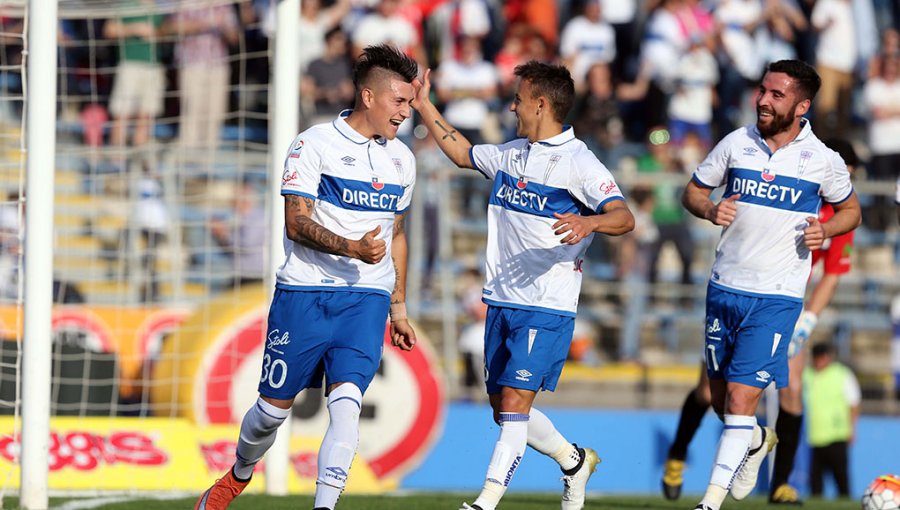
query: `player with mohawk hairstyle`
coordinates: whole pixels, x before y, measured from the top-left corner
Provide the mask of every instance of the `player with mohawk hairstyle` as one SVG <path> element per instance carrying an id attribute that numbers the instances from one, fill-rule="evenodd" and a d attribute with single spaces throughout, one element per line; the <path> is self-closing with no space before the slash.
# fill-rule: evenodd
<path id="1" fill-rule="evenodd" d="M 245 489 L 256 465 L 273 443 L 278 426 L 286 419 L 297 394 L 305 388 L 320 388 L 325 378 L 329 425 L 319 450 L 315 502 L 317 510 L 333 510 L 345 486 L 358 443 L 362 397 L 380 365 L 386 318 L 390 313 L 392 344 L 402 350 L 412 350 L 417 338 L 406 317 L 405 294 L 407 268 L 407 245 L 404 222 L 415 184 L 415 159 L 409 148 L 396 138 L 399 125 L 410 116 L 418 64 L 395 48 L 381 45 L 366 47 L 354 66 L 355 109 L 342 112 L 334 121 L 313 126 L 296 137 L 285 160 L 281 194 L 285 197 L 284 262 L 278 270 L 276 288 L 270 309 L 258 401 L 243 417 L 234 466 L 198 499 L 194 510 L 223 510 Z"/>

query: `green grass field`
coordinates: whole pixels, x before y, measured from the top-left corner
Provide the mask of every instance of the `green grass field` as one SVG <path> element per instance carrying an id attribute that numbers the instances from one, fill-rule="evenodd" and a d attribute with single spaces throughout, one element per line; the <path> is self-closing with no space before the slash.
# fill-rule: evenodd
<path id="1" fill-rule="evenodd" d="M 399 496 L 344 496 L 338 506 L 338 510 L 457 510 L 466 497 L 470 503 L 476 494 L 450 494 L 428 493 Z M 666 501 L 659 497 L 589 496 L 585 510 L 621 510 L 644 509 L 651 510 L 692 509 L 698 500 L 696 496 L 685 496 L 675 502 Z M 139 510 L 157 510 L 192 509 L 196 498 L 174 499 L 134 499 L 126 502 L 108 503 L 97 506 L 87 506 L 88 500 L 62 499 L 53 498 L 51 502 L 51 508 L 66 509 Z M 286 510 L 311 509 L 313 504 L 312 496 L 273 497 L 254 495 L 245 495 L 237 499 L 229 508 L 236 510 Z M 559 499 L 556 495 L 511 493 L 504 498 L 499 510 L 542 510 L 559 508 Z M 860 504 L 856 501 L 807 501 L 803 507 L 814 510 L 859 510 Z M 722 510 L 772 510 L 780 507 L 770 506 L 762 497 L 739 502 L 727 500 Z M 17 508 L 15 501 L 6 500 L 2 508 Z"/>

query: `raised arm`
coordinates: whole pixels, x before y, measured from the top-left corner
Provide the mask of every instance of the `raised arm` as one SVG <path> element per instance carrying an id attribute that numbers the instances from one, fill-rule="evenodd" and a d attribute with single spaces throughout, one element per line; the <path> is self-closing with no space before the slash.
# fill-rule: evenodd
<path id="1" fill-rule="evenodd" d="M 311 216 L 314 209 L 314 200 L 308 197 L 289 193 L 285 198 L 285 224 L 287 236 L 291 240 L 311 249 L 330 254 L 349 257 L 361 260 L 366 263 L 373 264 L 379 263 L 386 253 L 386 242 L 375 238 L 381 231 L 380 225 L 368 232 L 360 240 L 352 240 L 338 235 L 313 220 Z"/>
<path id="2" fill-rule="evenodd" d="M 473 146 L 470 142 L 453 128 L 443 117 L 429 98 L 431 86 L 430 81 L 430 69 L 427 69 L 421 80 L 417 78 L 413 83 L 416 90 L 416 96 L 411 104 L 422 117 L 425 125 L 438 144 L 441 149 L 453 163 L 462 168 L 474 168 L 469 155 L 469 149 Z"/>

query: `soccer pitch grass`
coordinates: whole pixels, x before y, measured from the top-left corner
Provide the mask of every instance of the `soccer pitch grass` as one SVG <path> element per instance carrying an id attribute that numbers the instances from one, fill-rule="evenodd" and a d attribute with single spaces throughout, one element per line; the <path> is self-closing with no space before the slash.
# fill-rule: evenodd
<path id="1" fill-rule="evenodd" d="M 463 501 L 471 502 L 476 496 L 474 492 L 470 494 L 420 493 L 398 496 L 359 496 L 349 495 L 342 497 L 337 509 L 345 510 L 457 510 Z M 646 496 L 589 496 L 584 510 L 625 510 L 646 509 L 651 510 L 692 509 L 699 500 L 700 495 L 688 495 L 675 502 L 665 501 L 662 497 Z M 95 498 L 99 506 L 89 505 L 90 499 L 51 499 L 51 509 L 154 510 L 192 509 L 197 497 L 179 499 L 132 499 L 128 501 L 102 504 L 101 499 L 112 500 L 113 498 Z M 312 509 L 314 499 L 310 496 L 297 496 L 275 497 L 248 494 L 238 498 L 229 506 L 230 510 L 287 510 Z M 511 493 L 504 497 L 499 510 L 543 510 L 559 508 L 559 495 Z M 817 510 L 858 510 L 861 504 L 856 500 L 833 501 L 805 501 L 805 507 Z M 723 510 L 771 510 L 777 507 L 769 506 L 764 498 L 759 497 L 740 501 L 727 500 L 723 506 Z M 2 508 L 17 508 L 15 501 L 6 500 Z"/>

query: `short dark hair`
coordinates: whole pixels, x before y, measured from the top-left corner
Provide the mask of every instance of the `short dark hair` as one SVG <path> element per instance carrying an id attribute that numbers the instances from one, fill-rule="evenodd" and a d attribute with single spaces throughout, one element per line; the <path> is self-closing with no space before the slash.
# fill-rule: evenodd
<path id="1" fill-rule="evenodd" d="M 813 100 L 821 86 L 821 79 L 815 69 L 807 63 L 800 60 L 791 59 L 773 62 L 768 64 L 765 72 L 776 72 L 786 74 L 795 80 L 803 99 Z"/>
<path id="2" fill-rule="evenodd" d="M 381 44 L 366 47 L 356 61 L 353 68 L 353 83 L 357 90 L 362 87 L 375 69 L 381 69 L 397 75 L 408 83 L 412 82 L 418 74 L 418 66 L 415 60 L 409 57 L 397 48 L 388 44 Z"/>
<path id="3" fill-rule="evenodd" d="M 556 121 L 563 122 L 574 102 L 574 82 L 568 69 L 561 65 L 547 64 L 533 60 L 515 67 L 514 75 L 531 83 L 533 97 L 544 96 L 549 100 Z"/>
<path id="4" fill-rule="evenodd" d="M 813 345 L 811 349 L 811 353 L 813 358 L 818 358 L 827 355 L 833 355 L 835 351 L 833 345 L 827 342 L 820 342 Z"/>

